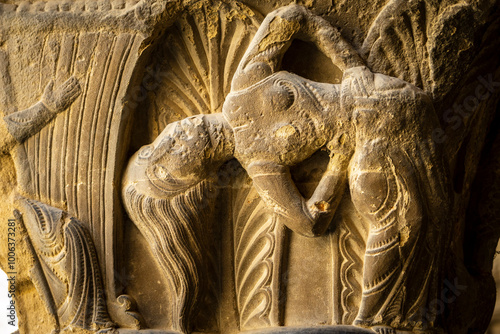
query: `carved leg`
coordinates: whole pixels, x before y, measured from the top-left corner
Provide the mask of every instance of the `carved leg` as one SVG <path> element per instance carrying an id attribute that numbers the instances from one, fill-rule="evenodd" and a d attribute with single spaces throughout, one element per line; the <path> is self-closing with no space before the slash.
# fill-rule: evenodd
<path id="1" fill-rule="evenodd" d="M 422 230 L 425 220 L 420 193 L 414 175 L 399 170 L 392 164 L 392 160 L 381 161 L 382 171 L 365 168 L 350 177 L 352 199 L 356 207 L 370 222 L 370 230 L 365 253 L 363 275 L 363 293 L 360 307 L 355 324 L 359 326 L 377 328 L 377 333 L 395 333 L 389 324 L 398 328 L 412 328 L 414 324 L 422 322 L 420 311 L 426 305 L 433 277 L 432 273 L 433 257 L 424 250 Z M 418 272 L 413 268 L 421 268 Z"/>
<path id="2" fill-rule="evenodd" d="M 393 176 L 388 177 L 384 172 L 374 171 L 366 171 L 351 176 L 352 199 L 356 207 L 370 222 L 370 231 L 365 251 L 363 275 L 363 293 L 361 306 L 355 324 L 364 327 L 369 327 L 390 322 L 385 316 L 383 309 L 393 289 L 398 288 L 394 285 L 401 273 L 400 237 L 397 216 L 394 208 L 398 199 L 397 185 Z"/>

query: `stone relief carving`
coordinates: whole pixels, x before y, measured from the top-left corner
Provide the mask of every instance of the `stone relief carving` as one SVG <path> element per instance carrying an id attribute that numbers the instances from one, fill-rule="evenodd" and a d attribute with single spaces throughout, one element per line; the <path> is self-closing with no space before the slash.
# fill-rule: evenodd
<path id="1" fill-rule="evenodd" d="M 233 80 L 233 89 L 226 99 L 222 112 L 233 129 L 235 138 L 235 156 L 246 169 L 262 199 L 275 213 L 280 221 L 294 232 L 310 237 L 324 234 L 344 192 L 347 179 L 354 206 L 370 226 L 364 258 L 363 294 L 355 324 L 365 327 L 372 327 L 379 332 L 393 332 L 388 324 L 402 330 L 424 330 L 434 326 L 436 316 L 423 314 L 421 310 L 438 296 L 443 254 L 448 247 L 449 222 L 448 175 L 441 153 L 432 138 L 432 131 L 439 124 L 430 99 L 422 90 L 399 79 L 373 73 L 365 67 L 356 66 L 361 62 L 355 54 L 351 54 L 339 35 L 329 24 L 298 6 L 283 8 L 267 16 L 242 60 Z M 313 82 L 287 72 L 277 71 L 276 67 L 291 41 L 297 34 L 313 41 L 345 72 L 340 86 Z M 308 158 L 324 146 L 331 157 L 326 170 L 310 198 L 304 199 L 294 184 L 288 168 Z"/>
<path id="2" fill-rule="evenodd" d="M 498 4 L 491 2 L 392 1 L 370 4 L 317 1 L 300 5 L 282 1 L 142 1 L 0 3 L 1 103 L 5 117 L 0 125 L 1 153 L 12 155 L 1 174 L 13 188 L 0 190 L 14 200 L 0 208 L 3 215 L 16 215 L 30 274 L 20 272 L 19 312 L 21 332 L 30 333 L 35 326 L 24 300 L 40 298 L 50 320 L 38 332 L 61 331 L 127 333 L 374 333 L 484 333 L 493 311 L 495 289 L 490 270 L 500 230 L 495 213 L 498 161 L 494 157 L 498 143 L 499 19 Z M 30 283 L 36 288 L 38 297 L 29 295 Z M 31 22 L 30 35 L 22 29 Z"/>
<path id="3" fill-rule="evenodd" d="M 191 330 L 190 322 L 196 316 L 195 308 L 212 287 L 208 283 L 216 281 L 217 253 L 214 241 L 216 228 L 213 214 L 215 193 L 217 189 L 212 186 L 214 174 L 221 165 L 232 157 L 234 147 L 231 130 L 220 114 L 194 116 L 169 124 L 152 144 L 144 147 L 132 157 L 124 176 L 123 195 L 125 207 L 130 216 L 150 245 L 163 274 L 168 280 L 173 296 L 171 303 L 173 330 L 184 332 Z"/>
<path id="4" fill-rule="evenodd" d="M 40 262 L 36 264 L 32 272 L 33 280 L 43 297 L 57 325 L 56 332 L 60 329 L 69 330 L 72 326 L 90 330 L 95 330 L 114 327 L 107 312 L 100 272 L 92 240 L 86 228 L 78 221 L 63 211 L 29 199 L 18 198 L 18 206 L 26 213 L 22 215 L 16 210 L 16 217 L 20 226 L 28 233 L 33 251 L 33 256 L 38 258 Z"/>
<path id="5" fill-rule="evenodd" d="M 99 269 L 92 240 L 84 226 L 65 212 L 36 201 L 18 197 L 15 204 L 25 213 L 26 221 L 18 210 L 14 211 L 20 232 L 25 235 L 25 241 L 35 263 L 30 271 L 30 277 L 40 294 L 56 326 L 53 332 L 74 327 L 93 329 L 108 328 L 114 326 L 108 316 Z M 1 127 L 2 135 L 1 151 L 10 151 L 40 131 L 59 113 L 67 109 L 81 93 L 81 88 L 76 78 L 72 77 L 55 90 L 53 80 L 48 84 L 40 102 L 25 110 L 12 113 L 4 117 Z"/>
<path id="6" fill-rule="evenodd" d="M 8 152 L 12 150 L 16 144 L 20 144 L 30 137 L 37 133 L 59 113 L 67 109 L 80 94 L 80 87 L 77 80 L 72 76 L 60 87 L 54 91 L 54 85 L 53 80 L 48 84 L 42 97 L 42 100 L 25 110 L 9 114 L 4 117 L 0 127 L 2 141 L 0 145 L 2 152 Z"/>

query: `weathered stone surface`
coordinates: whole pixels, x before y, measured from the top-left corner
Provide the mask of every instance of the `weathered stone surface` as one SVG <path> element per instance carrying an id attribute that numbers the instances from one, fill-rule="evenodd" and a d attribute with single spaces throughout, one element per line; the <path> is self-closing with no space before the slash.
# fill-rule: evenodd
<path id="1" fill-rule="evenodd" d="M 16 302 L 21 333 L 385 333 L 485 333 L 494 310 L 495 284 L 492 276 L 493 260 L 500 233 L 499 190 L 500 7 L 497 1 L 326 1 L 199 0 L 1 1 L 0 6 L 0 194 L 0 215 L 7 226 L 0 233 L 0 265 L 6 272 L 16 270 Z"/>

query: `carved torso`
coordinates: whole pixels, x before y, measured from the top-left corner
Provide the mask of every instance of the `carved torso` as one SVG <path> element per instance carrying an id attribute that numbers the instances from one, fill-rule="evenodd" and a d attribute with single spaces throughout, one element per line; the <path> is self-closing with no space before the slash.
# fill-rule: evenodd
<path id="1" fill-rule="evenodd" d="M 320 101 L 320 96 L 313 91 L 318 84 L 294 74 L 282 71 L 274 74 L 243 90 L 231 93 L 227 98 L 223 110 L 223 114 L 233 129 L 235 140 L 235 157 L 244 163 L 248 164 L 252 161 L 271 161 L 288 166 L 294 165 L 308 157 L 326 143 L 327 138 L 324 118 L 327 111 Z"/>

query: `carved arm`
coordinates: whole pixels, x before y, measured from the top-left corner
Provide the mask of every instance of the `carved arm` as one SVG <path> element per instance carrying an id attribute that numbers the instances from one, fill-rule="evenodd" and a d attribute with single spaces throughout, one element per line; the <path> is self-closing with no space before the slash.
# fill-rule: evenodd
<path id="1" fill-rule="evenodd" d="M 0 152 L 8 152 L 18 143 L 22 143 L 28 138 L 39 132 L 44 127 L 59 113 L 67 109 L 81 93 L 80 86 L 76 77 L 72 77 L 64 82 L 61 86 L 54 90 L 52 81 L 48 84 L 41 100 L 34 105 L 27 109 L 10 114 L 3 118 L 4 122 L 0 122 Z"/>
<path id="2" fill-rule="evenodd" d="M 258 30 L 241 61 L 232 81 L 232 91 L 241 90 L 258 82 L 277 71 L 283 56 L 295 38 L 312 42 L 331 59 L 333 63 L 342 70 L 352 67 L 364 65 L 360 57 L 350 44 L 345 41 L 338 30 L 330 25 L 326 20 L 314 14 L 300 5 L 293 4 L 274 11 L 267 15 Z"/>
<path id="3" fill-rule="evenodd" d="M 306 200 L 299 191 L 291 177 L 288 167 L 282 166 L 272 162 L 262 161 L 253 162 L 246 168 L 258 192 L 268 207 L 281 217 L 284 224 L 293 231 L 304 236 L 311 237 L 318 236 L 324 233 L 327 229 L 345 190 L 347 175 L 348 158 L 342 155 L 335 155 L 330 161 L 327 170 L 323 176 L 310 199 Z"/>

